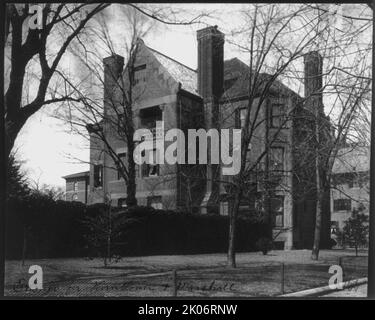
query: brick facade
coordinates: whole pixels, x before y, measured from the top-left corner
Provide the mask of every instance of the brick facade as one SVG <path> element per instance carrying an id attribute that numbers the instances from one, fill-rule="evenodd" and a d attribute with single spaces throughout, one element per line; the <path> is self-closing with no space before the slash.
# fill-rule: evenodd
<path id="1" fill-rule="evenodd" d="M 139 39 L 138 44 L 138 52 L 135 64 L 137 82 L 133 89 L 136 99 L 133 110 L 135 129 L 144 127 L 147 114 L 153 114 L 156 118 L 164 121 L 165 129 L 179 128 L 186 133 L 189 128 L 193 129 L 228 128 L 240 127 L 241 109 L 248 106 L 247 80 L 249 67 L 238 59 L 223 61 L 224 43 L 224 35 L 214 26 L 197 31 L 198 49 L 198 71 L 193 70 L 148 47 Z M 310 133 L 312 120 L 308 120 L 315 107 L 323 109 L 320 94 L 309 103 L 304 103 L 302 98 L 281 83 L 276 81 L 271 87 L 269 96 L 263 102 L 255 135 L 259 138 L 252 143 L 248 161 L 254 161 L 265 148 L 273 134 L 280 130 L 276 140 L 272 144 L 273 152 L 282 157 L 283 176 L 275 189 L 274 199 L 280 212 L 274 231 L 275 241 L 284 249 L 311 247 L 313 235 L 316 195 L 312 192 L 315 172 L 314 167 L 302 166 L 299 159 L 307 154 L 311 157 L 311 146 L 303 146 L 303 136 Z M 177 164 L 173 165 L 161 164 L 157 175 L 147 176 L 142 175 L 143 169 L 138 166 L 136 180 L 136 196 L 139 205 L 150 205 L 159 208 L 208 213 L 228 214 L 229 200 L 224 185 L 218 181 L 233 178 L 220 175 L 220 165 L 189 165 Z M 92 136 L 90 158 L 90 184 L 89 203 L 104 202 L 106 194 L 110 196 L 113 205 L 123 205 L 126 197 L 126 186 L 124 180 L 119 178 L 113 162 L 106 153 L 103 143 Z M 111 76 L 122 76 L 126 84 L 126 74 L 123 70 L 123 59 L 117 55 L 104 59 L 105 73 L 105 91 L 104 104 L 115 101 L 119 93 Z M 315 92 L 321 84 L 321 61 L 315 53 L 305 59 L 306 85 L 305 89 L 308 93 Z M 107 132 L 111 145 L 117 152 L 128 156 L 126 144 L 104 124 L 100 124 Z M 328 209 L 323 210 L 323 248 L 329 241 L 329 202 Z M 275 112 L 280 112 L 291 117 L 281 131 L 277 126 Z M 254 192 L 249 190 L 249 199 L 262 195 L 262 186 L 258 185 Z M 272 157 L 268 152 L 260 164 L 262 168 L 268 167 Z M 93 180 L 102 169 L 100 186 Z M 269 75 L 260 74 L 266 80 Z M 171 143 L 165 142 L 165 149 Z M 107 113 L 112 112 L 107 108 Z M 256 97 L 254 104 L 258 102 Z"/>

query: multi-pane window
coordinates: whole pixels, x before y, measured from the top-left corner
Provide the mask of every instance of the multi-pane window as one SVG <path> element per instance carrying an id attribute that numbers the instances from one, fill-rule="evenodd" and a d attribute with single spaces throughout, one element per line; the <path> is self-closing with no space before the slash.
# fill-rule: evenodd
<path id="1" fill-rule="evenodd" d="M 284 197 L 282 196 L 277 196 L 270 199 L 271 211 L 273 215 L 273 223 L 274 227 L 283 227 L 284 225 Z"/>
<path id="2" fill-rule="evenodd" d="M 126 158 L 126 154 L 125 152 L 123 153 L 119 153 L 118 155 L 120 162 L 119 166 L 117 168 L 117 180 L 120 180 L 122 177 L 122 169 L 123 171 L 122 166 L 126 165 L 125 164 Z"/>
<path id="3" fill-rule="evenodd" d="M 76 181 L 74 182 L 73 183 L 73 191 L 76 192 L 78 191 L 78 182 Z"/>
<path id="4" fill-rule="evenodd" d="M 338 199 L 334 200 L 334 211 L 351 211 L 351 200 L 349 199 Z"/>
<path id="5" fill-rule="evenodd" d="M 269 167 L 271 171 L 275 171 L 275 173 L 282 173 L 284 170 L 284 148 L 282 147 L 271 147 L 270 150 L 270 165 Z"/>
<path id="6" fill-rule="evenodd" d="M 285 126 L 286 114 L 286 109 L 284 104 L 272 104 L 271 109 L 271 127 L 276 128 L 284 127 Z"/>
<path id="7" fill-rule="evenodd" d="M 103 185 L 103 165 L 99 164 L 95 165 L 94 166 L 94 186 L 95 188 L 104 186 Z"/>

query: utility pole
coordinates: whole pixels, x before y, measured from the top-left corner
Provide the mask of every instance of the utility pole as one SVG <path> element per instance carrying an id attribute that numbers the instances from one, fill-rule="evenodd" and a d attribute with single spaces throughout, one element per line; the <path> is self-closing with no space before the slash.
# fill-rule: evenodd
<path id="1" fill-rule="evenodd" d="M 375 88 L 374 81 L 372 81 L 372 99 L 371 122 L 371 141 L 370 164 L 370 198 L 369 221 L 370 226 L 369 229 L 369 239 L 368 262 L 368 290 L 367 296 L 371 299 L 375 299 L 375 196 L 374 198 L 375 192 L 375 109 L 374 90 Z M 374 63 L 375 57 L 374 50 L 373 46 L 372 57 L 372 63 Z M 374 10 L 375 4 L 375 0 L 372 0 L 372 10 Z M 373 38 L 374 40 L 375 31 L 374 22 L 373 25 Z"/>

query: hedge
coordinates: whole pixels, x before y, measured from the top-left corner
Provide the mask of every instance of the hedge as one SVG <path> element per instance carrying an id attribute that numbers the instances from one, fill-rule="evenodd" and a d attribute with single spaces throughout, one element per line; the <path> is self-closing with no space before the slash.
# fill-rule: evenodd
<path id="1" fill-rule="evenodd" d="M 29 199 L 25 200 L 13 200 L 8 203 L 6 230 L 6 259 L 21 259 L 24 243 L 24 232 L 26 232 L 26 258 L 56 258 L 93 256 L 102 255 L 105 244 L 100 248 L 95 248 L 92 243 L 87 240 L 92 232 L 84 222 L 88 218 L 104 217 L 108 216 L 108 208 L 102 204 L 87 206 L 81 203 L 75 202 L 56 201 L 43 199 Z M 121 229 L 118 235 L 113 237 L 112 253 L 121 256 L 131 256 L 173 254 L 219 253 L 227 251 L 229 222 L 227 216 L 190 214 L 163 210 L 156 210 L 150 207 L 135 207 L 128 210 L 113 208 L 111 213 L 115 217 L 119 217 L 122 222 Z M 247 218 L 239 218 L 237 225 L 236 250 L 239 252 L 256 250 L 255 243 L 266 234 L 267 226 Z"/>
<path id="2" fill-rule="evenodd" d="M 204 215 L 196 214 L 188 214 L 179 212 L 160 210 L 156 210 L 149 207 L 139 207 L 122 212 L 123 214 L 134 222 L 127 226 L 127 231 L 122 234 L 119 238 L 120 244 L 117 249 L 120 255 L 143 255 L 166 254 L 187 254 L 210 253 L 227 252 L 228 240 L 229 217 L 211 214 Z M 266 225 L 254 222 L 250 219 L 243 218 L 239 218 L 237 222 L 237 228 L 236 249 L 238 252 L 249 251 L 256 251 L 256 241 L 266 234 Z"/>

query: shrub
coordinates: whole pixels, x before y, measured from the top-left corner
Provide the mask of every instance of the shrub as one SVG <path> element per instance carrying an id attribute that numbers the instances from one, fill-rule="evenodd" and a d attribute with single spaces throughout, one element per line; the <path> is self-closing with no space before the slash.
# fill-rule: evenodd
<path id="1" fill-rule="evenodd" d="M 26 258 L 43 258 L 95 256 L 101 256 L 105 253 L 104 236 L 95 230 L 96 219 L 101 219 L 104 227 L 109 208 L 102 204 L 97 204 L 88 206 L 77 202 L 56 201 L 39 197 L 22 200 L 15 200 L 8 203 L 7 222 L 6 258 L 11 259 L 21 259 L 26 238 Z M 118 226 L 114 228 L 111 237 L 111 254 L 118 256 L 129 256 L 175 254 L 223 253 L 227 252 L 229 220 L 227 216 L 223 216 L 211 214 L 203 215 L 190 213 L 176 212 L 169 210 L 156 210 L 150 207 L 137 206 L 128 209 L 120 208 L 112 208 L 113 220 Z M 236 252 L 257 251 L 256 242 L 266 234 L 267 229 L 264 224 L 252 221 L 248 218 L 240 217 L 237 222 Z"/>
<path id="2" fill-rule="evenodd" d="M 267 255 L 268 252 L 273 249 L 273 243 L 271 239 L 265 237 L 261 237 L 256 243 L 256 245 L 259 251 L 260 251 L 264 254 L 262 255 Z"/>

